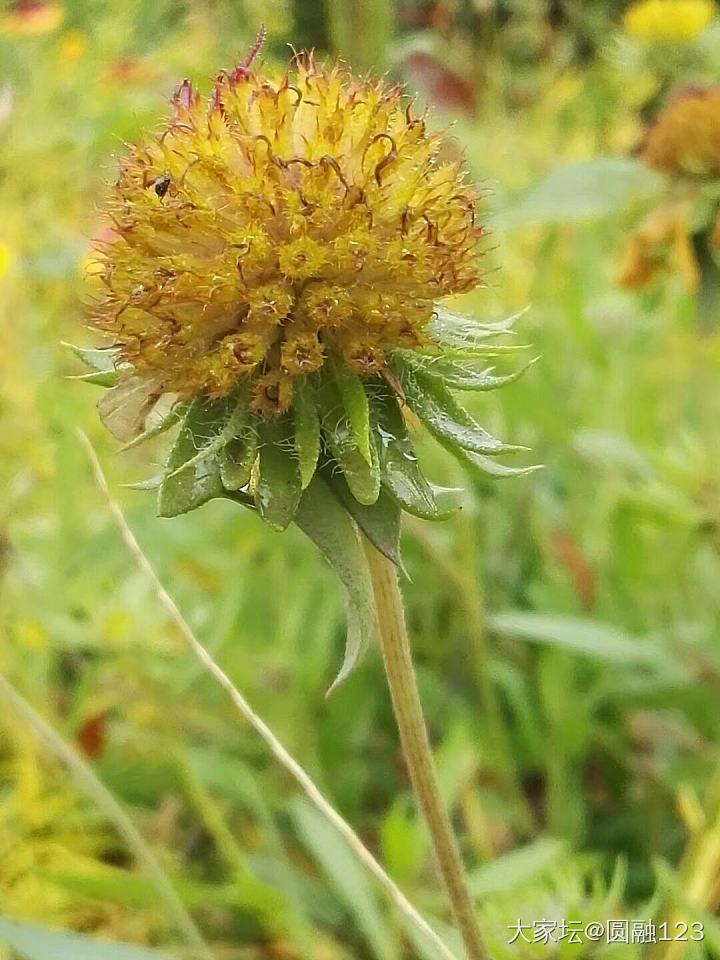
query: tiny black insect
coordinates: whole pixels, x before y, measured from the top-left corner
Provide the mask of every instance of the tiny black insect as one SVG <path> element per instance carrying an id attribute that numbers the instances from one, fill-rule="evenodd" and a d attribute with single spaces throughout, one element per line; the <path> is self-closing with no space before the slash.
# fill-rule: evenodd
<path id="1" fill-rule="evenodd" d="M 162 199 L 166 195 L 172 179 L 166 173 L 165 175 L 158 177 L 153 184 L 156 195 Z"/>

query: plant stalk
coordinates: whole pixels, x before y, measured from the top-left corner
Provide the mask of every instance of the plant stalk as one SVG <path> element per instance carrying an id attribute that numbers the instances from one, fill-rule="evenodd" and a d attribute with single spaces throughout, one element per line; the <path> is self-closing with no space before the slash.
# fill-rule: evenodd
<path id="1" fill-rule="evenodd" d="M 435 855 L 467 953 L 468 960 L 488 960 L 487 952 L 476 920 L 458 845 L 439 791 L 431 750 L 414 671 L 397 571 L 393 563 L 381 554 L 367 539 L 362 538 L 369 566 L 375 597 L 382 654 L 404 758 L 416 797 L 430 834 Z"/>
<path id="2" fill-rule="evenodd" d="M 412 905 L 395 883 L 365 846 L 352 828 L 329 803 L 306 772 L 280 742 L 265 722 L 257 715 L 241 692 L 196 637 L 172 598 L 163 585 L 128 525 L 119 505 L 111 493 L 98 458 L 90 441 L 82 431 L 76 430 L 77 434 L 88 455 L 96 480 L 106 500 L 110 513 L 139 569 L 152 586 L 158 600 L 203 667 L 227 694 L 241 715 L 264 742 L 272 755 L 297 783 L 314 806 L 346 842 L 353 853 L 369 872 L 386 890 L 404 918 L 433 946 L 442 960 L 457 960 L 455 955 Z"/>

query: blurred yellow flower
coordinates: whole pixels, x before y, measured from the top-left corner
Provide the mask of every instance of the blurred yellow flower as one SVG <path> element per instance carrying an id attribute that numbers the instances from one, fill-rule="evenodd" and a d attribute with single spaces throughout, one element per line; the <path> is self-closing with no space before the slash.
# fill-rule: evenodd
<path id="1" fill-rule="evenodd" d="M 651 44 L 680 43 L 692 41 L 704 30 L 713 18 L 715 7 L 713 0 L 639 0 L 624 11 L 623 24 L 626 32 L 631 36 Z"/>
<path id="2" fill-rule="evenodd" d="M 56 29 L 62 22 L 64 18 L 64 10 L 60 4 L 51 2 L 42 2 L 42 0 L 21 0 L 10 7 L 10 11 L 0 19 L 0 33 L 8 35 L 36 35 L 46 33 Z"/>
<path id="3" fill-rule="evenodd" d="M 710 179 L 720 177 L 720 86 L 704 88 L 690 88 L 677 95 L 660 113 L 650 128 L 641 149 L 641 157 L 650 166 L 666 173 L 695 178 Z"/>
<path id="4" fill-rule="evenodd" d="M 47 647 L 50 639 L 45 629 L 35 621 L 31 620 L 27 620 L 20 623 L 17 629 L 16 639 L 19 645 L 33 649 L 39 649 Z"/>
<path id="5" fill-rule="evenodd" d="M 63 34 L 58 43 L 58 56 L 61 62 L 69 63 L 78 60 L 83 54 L 85 47 L 85 35 L 81 32 L 74 29 Z"/>
<path id="6" fill-rule="evenodd" d="M 568 70 L 558 76 L 556 80 L 548 88 L 546 98 L 546 104 L 549 109 L 560 110 L 572 102 L 581 95 L 585 85 L 585 77 L 577 70 Z"/>

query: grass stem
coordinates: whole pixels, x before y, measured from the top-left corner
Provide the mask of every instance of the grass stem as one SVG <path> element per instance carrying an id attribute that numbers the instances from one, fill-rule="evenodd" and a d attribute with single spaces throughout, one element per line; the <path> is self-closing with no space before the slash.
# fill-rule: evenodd
<path id="1" fill-rule="evenodd" d="M 467 953 L 468 960 L 487 960 L 487 954 L 476 918 L 458 845 L 439 791 L 431 750 L 415 676 L 405 621 L 404 609 L 396 567 L 365 538 L 364 545 L 370 569 L 376 602 L 381 646 L 384 664 L 404 757 L 415 793 L 430 834 L 437 861 Z"/>

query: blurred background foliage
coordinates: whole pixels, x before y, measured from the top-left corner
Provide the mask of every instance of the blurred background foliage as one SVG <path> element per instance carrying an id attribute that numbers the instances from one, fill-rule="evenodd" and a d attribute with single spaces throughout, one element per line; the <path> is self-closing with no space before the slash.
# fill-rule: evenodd
<path id="1" fill-rule="evenodd" d="M 388 72 L 434 107 L 435 123 L 454 122 L 454 139 L 487 192 L 487 287 L 456 305 L 487 320 L 530 305 L 517 334 L 543 358 L 515 386 L 477 401 L 477 415 L 495 431 L 528 447 L 544 471 L 495 483 L 466 473 L 425 439 L 421 450 L 438 481 L 468 488 L 462 515 L 441 525 L 409 523 L 404 534 L 409 620 L 440 776 L 456 821 L 493 958 L 595 954 L 692 959 L 720 954 L 720 645 L 720 450 L 717 334 L 697 332 L 695 296 L 669 271 L 642 293 L 622 291 L 617 282 L 624 240 L 654 200 L 658 180 L 631 159 L 654 103 L 674 86 L 717 78 L 717 24 L 659 47 L 623 32 L 621 0 L 326 0 L 68 0 L 4 5 L 0 25 L 0 670 L 65 739 L 82 751 L 140 828 L 218 958 L 325 959 L 427 957 L 349 854 L 245 729 L 187 651 L 123 547 L 73 430 L 79 425 L 92 436 L 133 529 L 200 637 L 418 906 L 442 926 L 448 919 L 402 765 L 381 667 L 375 651 L 331 699 L 323 696 L 341 658 L 344 630 L 340 591 L 331 573 L 296 530 L 275 537 L 253 517 L 221 501 L 172 522 L 155 520 L 150 496 L 120 487 L 153 474 L 146 449 L 120 456 L 97 422 L 92 388 L 66 379 L 82 371 L 60 341 L 83 342 L 83 274 L 97 227 L 97 202 L 124 142 L 155 123 L 179 78 L 207 79 L 245 54 L 262 20 L 268 27 L 267 62 L 284 63 L 290 44 L 344 55 L 357 69 Z M 6 916 L 172 950 L 175 936 L 161 902 L 116 832 L 14 713 L 5 705 L 0 713 L 0 908 Z M 515 919 L 679 918 L 705 921 L 705 941 L 641 946 L 507 943 Z"/>

